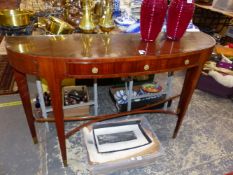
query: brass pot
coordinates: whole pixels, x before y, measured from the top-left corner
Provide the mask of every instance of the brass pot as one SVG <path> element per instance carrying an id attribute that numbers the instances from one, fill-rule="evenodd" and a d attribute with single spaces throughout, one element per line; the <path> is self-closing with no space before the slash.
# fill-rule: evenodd
<path id="1" fill-rule="evenodd" d="M 5 10 L 0 10 L 0 26 L 4 26 L 15 27 L 24 26 L 30 24 L 30 17 L 34 14 L 30 11 L 14 9 L 3 9 Z"/>
<path id="2" fill-rule="evenodd" d="M 47 28 L 48 31 L 52 33 L 57 35 L 62 34 L 67 34 L 74 33 L 72 32 L 76 29 L 73 26 L 66 22 L 58 18 L 51 16 L 50 15 L 49 22 L 49 23 L 46 28 Z"/>

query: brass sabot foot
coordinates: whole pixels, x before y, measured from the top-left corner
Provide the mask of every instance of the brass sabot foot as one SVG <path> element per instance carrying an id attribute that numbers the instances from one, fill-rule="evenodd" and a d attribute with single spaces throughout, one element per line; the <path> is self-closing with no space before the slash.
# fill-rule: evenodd
<path id="1" fill-rule="evenodd" d="M 68 166 L 67 160 L 63 160 L 63 164 L 65 168 L 66 167 Z"/>
<path id="2" fill-rule="evenodd" d="M 38 143 L 38 141 L 37 137 L 33 137 L 33 143 L 36 144 Z"/>

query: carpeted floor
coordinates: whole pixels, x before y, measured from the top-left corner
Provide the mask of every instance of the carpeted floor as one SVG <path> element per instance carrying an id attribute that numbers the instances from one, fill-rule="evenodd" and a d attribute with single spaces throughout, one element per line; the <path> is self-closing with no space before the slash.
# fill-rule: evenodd
<path id="1" fill-rule="evenodd" d="M 176 118 L 161 114 L 151 114 L 137 115 L 134 117 L 144 116 L 148 119 L 151 125 L 158 137 L 164 149 L 164 154 L 156 159 L 153 165 L 152 165 L 119 171 L 106 173 L 110 175 L 174 175 L 204 175 L 222 175 L 233 170 L 233 119 L 232 110 L 233 104 L 231 100 L 227 99 L 219 98 L 201 91 L 196 90 L 194 94 L 183 124 L 177 138 L 176 139 L 172 139 L 173 130 L 175 126 Z M 69 168 L 63 168 L 57 141 L 53 136 L 57 134 L 53 124 L 49 124 L 49 132 L 44 132 L 42 145 L 43 143 L 47 156 L 42 158 L 46 160 L 43 165 L 44 169 L 49 174 L 70 174 L 87 175 L 91 174 L 87 166 L 87 153 L 82 141 L 82 135 L 80 132 L 73 136 L 67 140 L 68 156 Z M 108 87 L 99 87 L 100 113 L 110 113 L 116 111 L 113 103 L 111 99 L 108 95 Z M 173 92 L 174 94 L 178 93 L 183 80 L 183 75 L 177 75 L 173 81 Z M 66 123 L 66 129 L 72 128 L 78 124 L 76 123 Z M 172 109 L 174 108 L 178 101 L 173 101 Z"/>
<path id="2" fill-rule="evenodd" d="M 172 135 L 177 118 L 166 115 L 150 114 L 140 115 L 146 117 L 149 121 L 154 131 L 157 135 L 164 149 L 164 154 L 161 156 L 151 165 L 106 173 L 108 175 L 204 175 L 223 175 L 233 170 L 233 119 L 232 110 L 233 104 L 231 100 L 217 97 L 201 91 L 195 90 L 194 94 L 185 118 L 184 122 L 176 139 L 172 139 Z M 90 175 L 91 173 L 87 165 L 87 153 L 84 146 L 81 132 L 77 133 L 66 141 L 67 145 L 68 161 L 69 167 L 63 168 L 62 163 L 54 124 L 36 124 L 39 140 L 39 144 L 33 145 L 26 122 L 22 106 L 14 106 L 8 107 L 0 108 L 0 117 L 2 122 L 0 122 L 0 136 L 1 140 L 0 149 L 0 175 L 23 175 L 27 174 L 44 175 Z M 100 86 L 98 95 L 100 104 L 99 113 L 111 113 L 117 111 L 108 93 L 109 86 Z M 177 94 L 180 90 L 183 78 L 183 74 L 175 74 L 172 87 L 173 94 Z M 0 97 L 0 103 L 19 100 L 18 94 Z M 33 98 L 35 95 L 35 81 L 29 80 L 30 90 Z M 77 123 L 66 123 L 66 130 L 77 125 Z M 172 108 L 175 108 L 177 101 L 173 101 Z"/>

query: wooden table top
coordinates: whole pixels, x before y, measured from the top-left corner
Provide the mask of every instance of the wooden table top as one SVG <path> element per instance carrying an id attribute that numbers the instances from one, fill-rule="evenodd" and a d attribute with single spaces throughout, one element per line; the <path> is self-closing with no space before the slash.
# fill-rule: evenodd
<path id="1" fill-rule="evenodd" d="M 65 59 L 71 58 L 73 59 L 90 61 L 93 60 L 98 59 L 98 61 L 107 59 L 122 58 L 122 59 L 134 57 L 135 58 L 142 58 L 142 55 L 151 56 L 155 56 L 159 57 L 168 55 L 168 56 L 193 52 L 197 52 L 214 46 L 216 41 L 208 35 L 201 32 L 186 32 L 180 41 L 173 41 L 167 40 L 164 33 L 160 33 L 155 43 L 149 43 L 141 42 L 139 34 L 112 34 L 108 35 L 102 34 L 95 34 L 91 35 L 81 34 L 77 34 L 57 36 L 28 36 L 8 37 L 6 38 L 7 44 L 7 49 L 8 49 L 14 52 L 28 55 L 35 56 L 38 58 L 43 57 L 47 57 L 59 59 L 61 58 Z"/>

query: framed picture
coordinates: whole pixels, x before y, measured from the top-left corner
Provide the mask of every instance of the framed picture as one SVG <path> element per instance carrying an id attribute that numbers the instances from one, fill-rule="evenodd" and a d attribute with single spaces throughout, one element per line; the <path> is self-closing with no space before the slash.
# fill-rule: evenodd
<path id="1" fill-rule="evenodd" d="M 97 125 L 96 124 L 93 128 L 93 134 L 96 148 L 99 153 L 107 153 L 126 150 L 135 148 L 147 145 L 147 144 L 151 143 L 151 139 L 146 134 L 141 126 L 141 121 L 139 120 L 135 120 L 137 121 L 130 121 L 114 123 L 109 123 Z"/>

